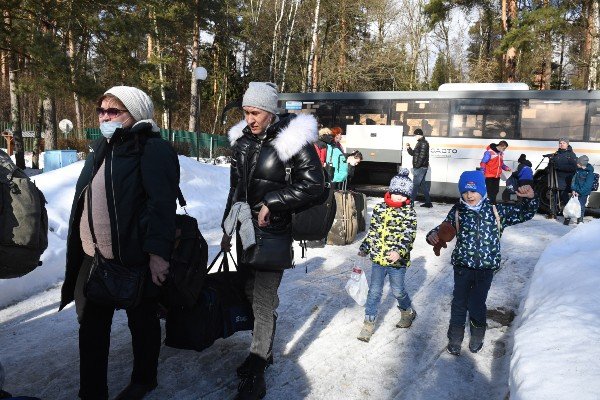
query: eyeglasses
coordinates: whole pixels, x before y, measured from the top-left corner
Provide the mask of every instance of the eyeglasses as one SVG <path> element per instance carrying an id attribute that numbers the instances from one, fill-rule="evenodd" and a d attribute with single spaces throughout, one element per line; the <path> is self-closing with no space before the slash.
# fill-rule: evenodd
<path id="1" fill-rule="evenodd" d="M 124 112 L 128 112 L 128 110 L 122 110 L 115 108 L 109 108 L 105 109 L 101 107 L 97 107 L 96 110 L 98 117 L 102 117 L 102 116 L 106 115 L 110 118 L 114 118 L 118 116 Z"/>

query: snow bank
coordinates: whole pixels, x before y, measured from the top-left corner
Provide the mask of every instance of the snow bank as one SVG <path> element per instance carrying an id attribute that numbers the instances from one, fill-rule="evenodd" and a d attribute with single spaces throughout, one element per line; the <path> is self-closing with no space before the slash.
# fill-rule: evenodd
<path id="1" fill-rule="evenodd" d="M 64 277 L 64 273 L 69 217 L 75 191 L 76 182 L 85 162 L 81 161 L 62 168 L 31 177 L 46 197 L 49 222 L 49 246 L 42 256 L 43 265 L 24 277 L 16 279 L 4 280 L 0 279 L 0 308 L 15 302 L 60 283 Z M 201 230 L 205 231 L 219 226 L 223 211 L 229 187 L 229 171 L 228 166 L 218 166 L 207 164 L 202 164 L 189 158 L 180 156 L 181 178 L 181 189 L 188 204 L 185 208 L 189 214 L 197 219 Z M 179 212 L 184 213 L 180 208 Z"/>
<path id="2" fill-rule="evenodd" d="M 596 220 L 579 226 L 564 236 L 550 243 L 537 262 L 527 295 L 522 305 L 515 334 L 514 347 L 511 359 L 510 388 L 511 400 L 543 399 L 547 400 L 573 398 L 574 393 L 579 400 L 598 399 L 600 395 L 600 309 L 600 248 L 597 241 L 600 236 L 600 221 Z"/>

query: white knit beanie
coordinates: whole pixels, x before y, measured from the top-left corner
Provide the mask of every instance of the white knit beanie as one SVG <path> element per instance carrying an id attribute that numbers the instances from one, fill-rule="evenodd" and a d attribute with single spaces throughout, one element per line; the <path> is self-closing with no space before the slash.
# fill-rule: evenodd
<path id="1" fill-rule="evenodd" d="M 153 119 L 154 108 L 151 98 L 143 91 L 134 87 L 124 86 L 115 86 L 106 91 L 104 94 L 111 94 L 118 98 L 123 104 L 135 120 L 137 124 L 142 122 L 151 123 L 152 125 L 152 130 L 156 132 L 160 131 L 156 123 Z"/>
<path id="2" fill-rule="evenodd" d="M 268 82 L 250 82 L 249 86 L 244 95 L 242 105 L 244 107 L 246 106 L 255 107 L 276 115 L 278 112 L 277 102 L 278 98 L 278 92 L 277 87 L 274 83 Z"/>

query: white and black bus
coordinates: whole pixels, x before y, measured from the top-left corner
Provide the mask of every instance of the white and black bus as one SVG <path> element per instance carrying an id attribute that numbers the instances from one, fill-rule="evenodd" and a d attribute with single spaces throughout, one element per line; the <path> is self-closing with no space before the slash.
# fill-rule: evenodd
<path id="1" fill-rule="evenodd" d="M 411 167 L 412 161 L 404 146 L 407 141 L 414 145 L 414 129 L 421 128 L 430 144 L 430 170 L 431 192 L 433 196 L 457 197 L 456 185 L 461 171 L 477 168 L 488 144 L 505 140 L 510 144 L 505 154 L 505 163 L 514 170 L 517 166 L 517 158 L 524 152 L 535 168 L 536 186 L 541 193 L 542 204 L 546 206 L 548 198 L 546 187 L 545 168 L 549 161 L 543 156 L 557 150 L 559 137 L 567 137 L 577 157 L 586 154 L 597 171 L 600 164 L 600 93 L 592 91 L 530 91 L 526 84 L 450 84 L 441 86 L 439 91 L 397 92 L 370 92 L 282 93 L 279 97 L 280 109 L 293 113 L 310 113 L 316 116 L 321 125 L 327 127 L 340 126 L 345 134 L 342 143 L 347 151 L 361 150 L 365 161 L 357 168 L 353 182 L 366 188 L 373 185 L 386 185 L 400 165 Z M 587 207 L 600 208 L 600 193 L 592 192 Z"/>

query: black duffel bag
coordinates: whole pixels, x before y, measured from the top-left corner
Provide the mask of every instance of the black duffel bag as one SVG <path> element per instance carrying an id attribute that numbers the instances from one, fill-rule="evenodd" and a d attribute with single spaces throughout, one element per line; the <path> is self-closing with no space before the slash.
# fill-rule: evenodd
<path id="1" fill-rule="evenodd" d="M 263 271 L 279 271 L 293 267 L 293 261 L 292 234 L 290 230 L 285 228 L 275 230 L 269 227 L 261 228 L 256 225 L 256 221 L 253 221 L 254 225 L 256 244 L 246 250 L 243 250 L 240 262 L 256 270 Z"/>
<path id="2" fill-rule="evenodd" d="M 218 259 L 223 256 L 217 273 L 207 274 L 197 303 L 191 307 L 180 306 L 170 308 L 166 318 L 166 332 L 165 345 L 176 348 L 201 351 L 209 347 L 219 338 L 226 338 L 239 331 L 252 330 L 254 323 L 252 308 L 244 292 L 245 280 L 241 273 L 229 270 L 228 258 L 229 256 L 237 267 L 230 253 L 220 251 L 208 268 L 209 272 Z"/>

